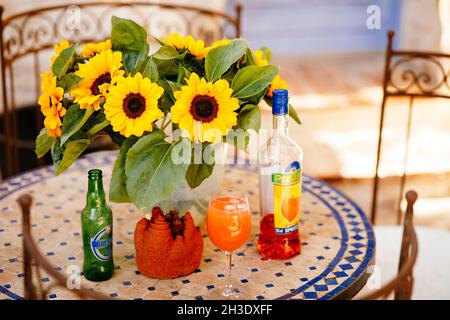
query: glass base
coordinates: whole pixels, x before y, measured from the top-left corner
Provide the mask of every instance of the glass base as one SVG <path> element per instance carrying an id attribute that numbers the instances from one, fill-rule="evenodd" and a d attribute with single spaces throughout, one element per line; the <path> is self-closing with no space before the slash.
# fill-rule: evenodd
<path id="1" fill-rule="evenodd" d="M 249 296 L 247 291 L 240 288 L 233 287 L 229 288 L 225 288 L 222 287 L 209 290 L 205 297 L 206 300 L 250 300 L 250 296 Z"/>

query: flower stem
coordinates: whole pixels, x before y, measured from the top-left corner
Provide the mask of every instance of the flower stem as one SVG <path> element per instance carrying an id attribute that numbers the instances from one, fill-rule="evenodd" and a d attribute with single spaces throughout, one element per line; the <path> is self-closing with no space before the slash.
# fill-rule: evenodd
<path id="1" fill-rule="evenodd" d="M 170 123 L 170 121 L 168 121 L 162 128 L 163 132 L 165 130 Z"/>
<path id="2" fill-rule="evenodd" d="M 165 114 L 162 121 L 161 126 L 161 130 L 162 128 L 163 132 L 170 123 L 170 119 L 166 124 L 167 117 L 167 114 Z"/>

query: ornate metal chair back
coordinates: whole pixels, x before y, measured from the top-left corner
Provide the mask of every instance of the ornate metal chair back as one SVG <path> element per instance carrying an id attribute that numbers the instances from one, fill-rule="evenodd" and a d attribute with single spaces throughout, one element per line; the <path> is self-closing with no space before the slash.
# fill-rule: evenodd
<path id="1" fill-rule="evenodd" d="M 403 170 L 401 181 L 397 214 L 397 224 L 400 224 L 402 213 L 400 209 L 400 202 L 405 190 L 408 163 L 409 145 L 414 101 L 418 99 L 429 98 L 439 98 L 450 99 L 450 54 L 435 52 L 409 51 L 397 50 L 393 49 L 393 41 L 395 32 L 391 30 L 387 34 L 388 39 L 387 44 L 383 81 L 382 86 L 383 90 L 378 137 L 376 165 L 372 196 L 371 213 L 371 221 L 374 225 L 376 218 L 377 197 L 380 177 L 379 174 L 379 168 L 381 157 L 381 149 L 383 137 L 384 122 L 386 105 L 388 98 L 393 97 L 404 97 L 408 98 L 408 110 L 405 145 L 405 150 L 403 156 Z"/>

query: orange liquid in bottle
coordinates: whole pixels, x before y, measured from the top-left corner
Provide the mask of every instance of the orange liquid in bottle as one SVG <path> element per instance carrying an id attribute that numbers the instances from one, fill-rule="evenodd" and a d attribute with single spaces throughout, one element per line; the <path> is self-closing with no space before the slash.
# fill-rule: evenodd
<path id="1" fill-rule="evenodd" d="M 260 223 L 260 236 L 258 242 L 258 248 L 259 252 L 264 258 L 277 259 L 288 259 L 299 254 L 301 250 L 301 244 L 299 238 L 298 231 L 283 235 L 275 233 L 274 222 L 274 214 L 266 214 L 262 219 Z"/>
<path id="2" fill-rule="evenodd" d="M 237 249 L 243 245 L 247 240 L 251 231 L 252 217 L 246 200 L 238 197 L 222 196 L 224 197 L 218 197 L 212 200 L 209 206 L 207 216 L 207 230 L 209 238 L 216 246 L 225 251 L 232 251 Z"/>

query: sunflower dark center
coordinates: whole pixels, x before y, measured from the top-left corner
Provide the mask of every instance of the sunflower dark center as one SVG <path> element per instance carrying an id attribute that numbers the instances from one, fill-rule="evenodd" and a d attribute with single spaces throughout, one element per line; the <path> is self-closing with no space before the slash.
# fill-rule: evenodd
<path id="1" fill-rule="evenodd" d="M 210 122 L 217 117 L 218 109 L 218 104 L 215 98 L 210 96 L 204 95 L 198 95 L 194 97 L 191 103 L 190 112 L 194 119 L 198 121 L 205 122 Z"/>
<path id="2" fill-rule="evenodd" d="M 125 113 L 128 118 L 132 118 L 134 119 L 140 116 L 145 110 L 145 98 L 143 97 L 139 94 L 133 93 L 129 93 L 123 101 L 123 109 Z"/>
<path id="3" fill-rule="evenodd" d="M 104 74 L 99 76 L 93 83 L 90 88 L 92 95 L 96 95 L 100 94 L 100 92 L 99 87 L 103 84 L 112 82 L 111 81 L 111 77 L 110 73 L 106 73 Z"/>

